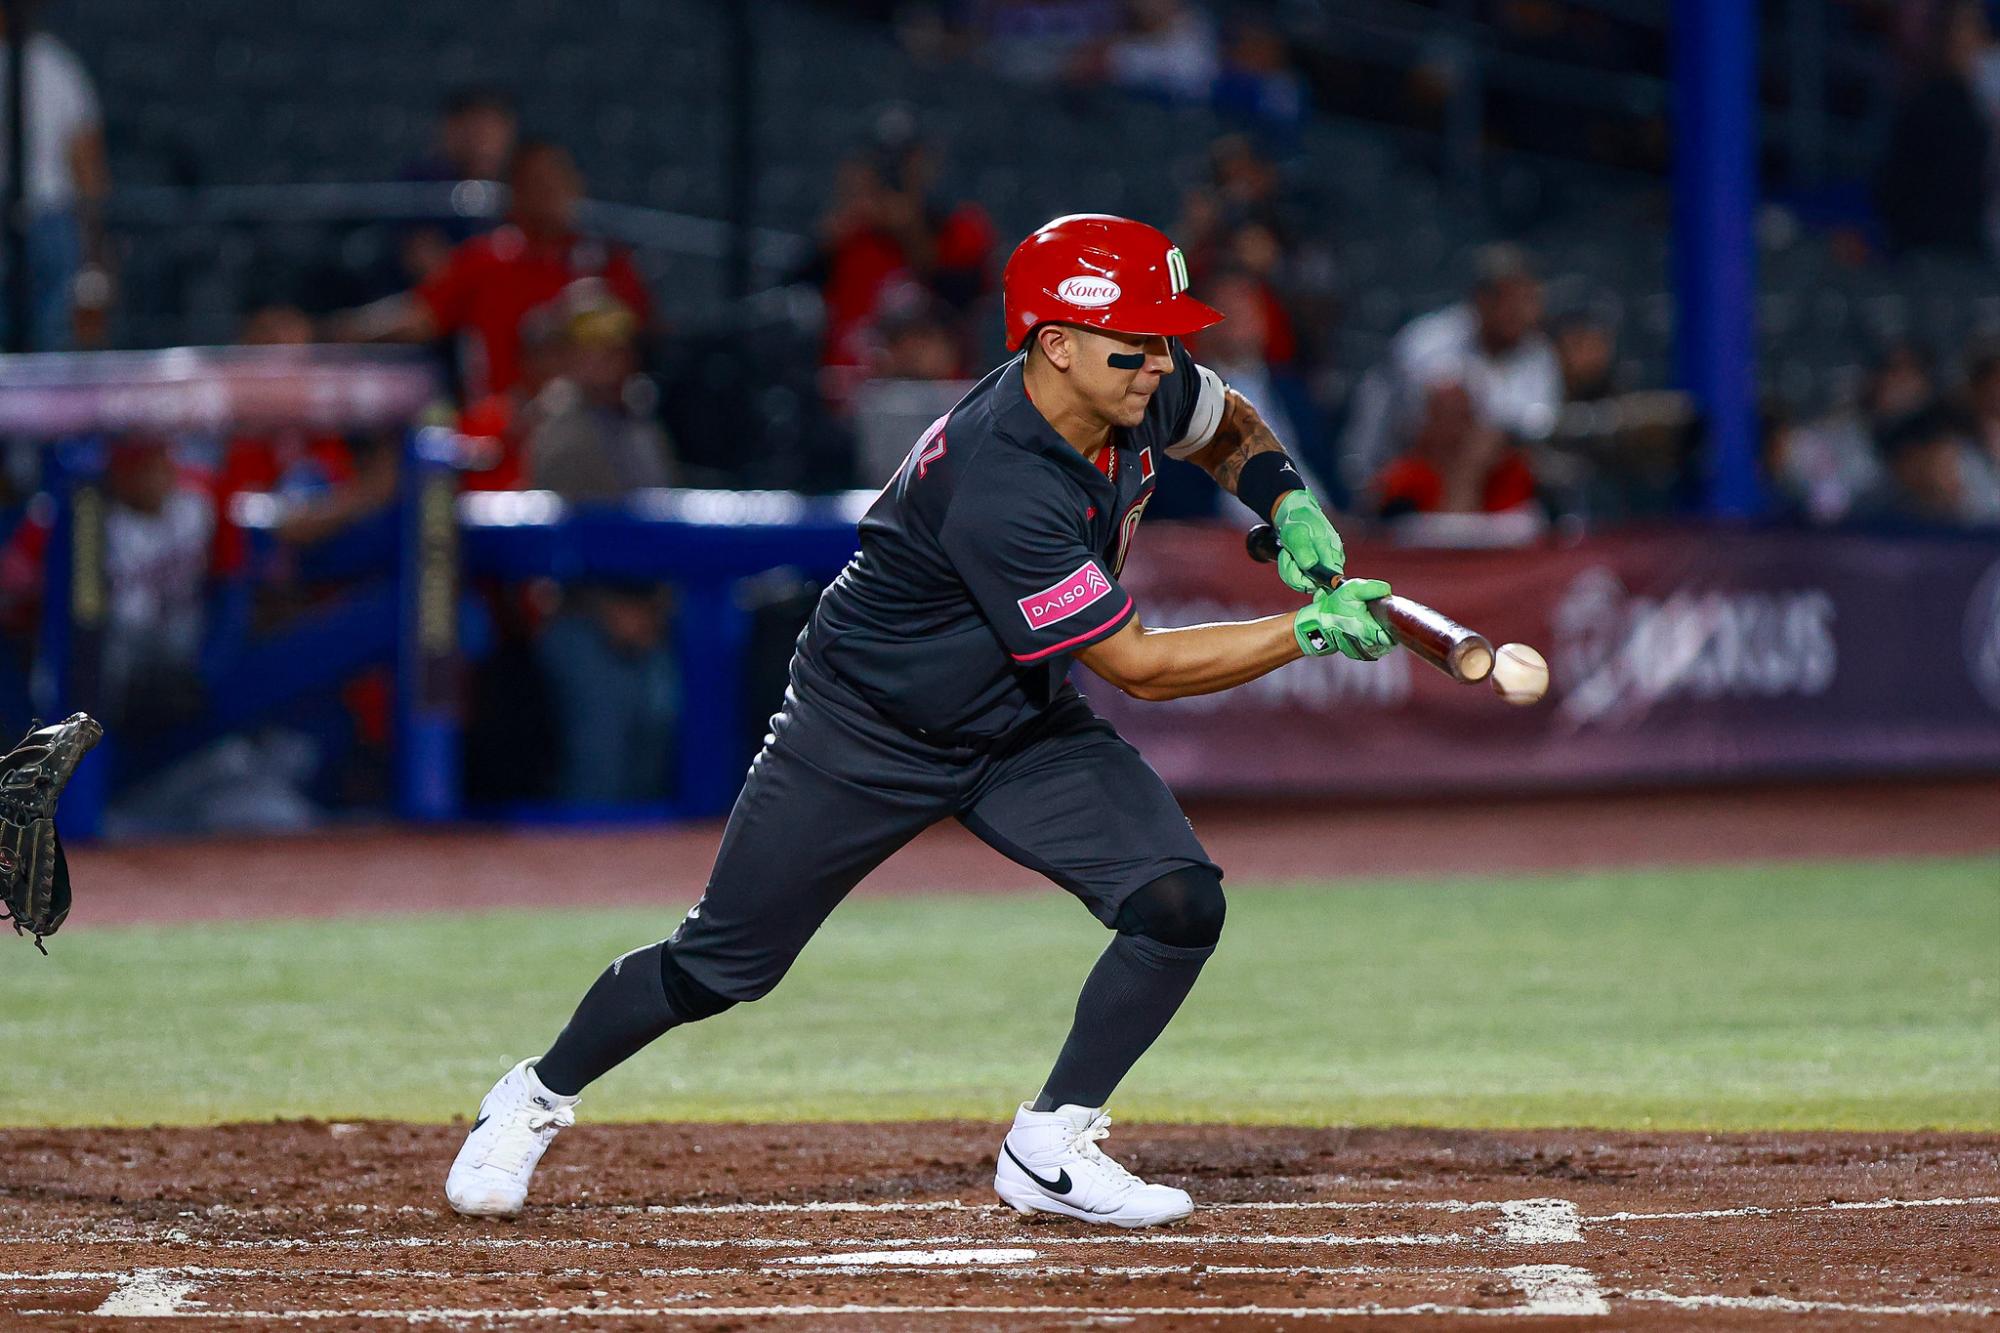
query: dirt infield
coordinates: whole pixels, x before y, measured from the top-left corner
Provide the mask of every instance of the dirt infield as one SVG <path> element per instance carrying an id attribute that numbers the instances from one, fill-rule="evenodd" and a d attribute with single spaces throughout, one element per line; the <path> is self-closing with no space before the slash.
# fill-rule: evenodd
<path id="1" fill-rule="evenodd" d="M 1193 806 L 1196 829 L 1235 885 L 1326 879 L 1324 847 L 1339 845 L 1345 872 L 1355 877 L 1461 875 L 1814 857 L 1879 859 L 2000 851 L 2000 785 L 1990 778 L 1772 786 L 1583 796 L 1330 806 L 1313 803 Z M 685 904 L 700 896 L 722 827 L 707 823 L 658 828 L 511 831 L 504 829 L 347 829 L 296 837 L 75 848 L 70 859 L 80 898 L 66 930 L 151 921 L 340 915 L 543 906 L 557 884 L 567 906 Z M 870 876 L 862 892 L 1032 890 L 1046 885 L 949 822 L 929 831 Z"/>
<path id="2" fill-rule="evenodd" d="M 0 1130 L 0 1328 L 313 1327 L 916 1329 L 1423 1327 L 1733 1328 L 2000 1328 L 2000 1135 L 1703 1135 L 1121 1126 L 1109 1146 L 1135 1170 L 1194 1192 L 1197 1214 L 1177 1227 L 1129 1234 L 1014 1216 L 990 1195 L 996 1125 L 588 1125 L 568 1133 L 546 1161 L 531 1211 L 511 1223 L 461 1220 L 442 1208 L 441 1176 L 465 1127 L 305 1122 L 145 1130 Z M 1811 857 L 1887 858 L 2000 850 L 2000 797 L 1989 780 L 1333 808 L 1195 810 L 1196 826 L 1239 884 L 1322 877 L 1316 848 L 1337 837 L 1363 875 L 1433 875 Z M 700 893 L 719 827 L 562 832 L 348 831 L 298 839 L 77 849 L 71 859 L 84 894 L 69 929 L 151 921 L 469 909 L 540 904 L 559 882 L 570 905 L 686 902 Z M 874 892 L 1029 889 L 1040 882 L 949 826 L 926 835 L 869 881 Z"/>
<path id="3" fill-rule="evenodd" d="M 1127 1233 L 1021 1218 L 996 1206 L 988 1189 L 997 1130 L 989 1125 L 583 1126 L 563 1138 L 544 1165 L 535 1206 L 516 1222 L 469 1221 L 444 1212 L 438 1190 L 462 1127 L 302 1122 L 200 1129 L 0 1132 L 0 1323 L 7 1327 L 220 1326 L 672 1327 L 801 1329 L 1290 1328 L 1309 1325 L 1476 1328 L 1500 1317 L 1538 1327 L 1658 1328 L 2000 1327 L 2000 1138 L 1989 1136 L 1729 1136 L 1121 1126 L 1112 1143 L 1135 1168 L 1195 1192 L 1199 1211 L 1178 1227 Z"/>

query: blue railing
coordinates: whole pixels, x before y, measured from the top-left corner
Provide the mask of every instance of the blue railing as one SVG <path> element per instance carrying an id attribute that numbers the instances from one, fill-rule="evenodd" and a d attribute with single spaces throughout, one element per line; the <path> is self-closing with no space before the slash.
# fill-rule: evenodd
<path id="1" fill-rule="evenodd" d="M 674 640 L 684 697 L 672 797 L 644 812 L 664 817 L 713 815 L 726 811 L 742 779 L 736 738 L 751 617 L 737 595 L 743 579 L 783 566 L 820 580 L 837 574 L 857 548 L 856 523 L 872 491 L 813 497 L 774 492 L 647 490 L 618 505 L 573 507 L 548 492 L 460 493 L 456 461 L 464 453 L 452 431 L 428 428 L 406 432 L 399 493 L 392 508 L 298 554 L 294 569 L 309 580 L 341 582 L 345 590 L 272 635 L 252 637 L 242 613 L 258 571 L 273 563 L 281 510 L 275 502 L 245 504 L 235 517 L 251 538 L 248 568 L 218 590 L 215 633 L 203 656 L 212 706 L 199 718 L 131 753 L 108 736 L 101 761 L 82 768 L 65 801 L 65 832 L 86 837 L 99 826 L 111 778 L 122 768 L 154 767 L 377 665 L 395 667 L 395 802 L 398 815 L 423 822 L 467 816 L 460 783 L 463 663 L 485 634 L 481 604 L 465 594 L 467 580 L 634 578 L 673 583 L 679 595 Z M 53 717 L 96 706 L 104 616 L 102 446 L 85 437 L 50 449 L 47 483 L 57 507 L 35 677 L 37 708 Z M 510 809 L 512 817 L 560 817 L 556 806 Z"/>

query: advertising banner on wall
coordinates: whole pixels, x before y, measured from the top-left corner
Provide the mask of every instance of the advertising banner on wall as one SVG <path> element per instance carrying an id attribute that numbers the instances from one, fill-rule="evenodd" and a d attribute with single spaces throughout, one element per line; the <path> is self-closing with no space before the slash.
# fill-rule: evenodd
<path id="1" fill-rule="evenodd" d="M 1459 685 L 1402 650 L 1375 664 L 1336 659 L 1303 660 L 1228 693 L 1162 703 L 1135 702 L 1079 670 L 1077 681 L 1182 795 L 1467 793 L 1627 784 L 1915 771 L 2000 770 L 2000 538 L 1680 530 L 1495 551 L 1414 550 L 1362 543 L 1349 548 L 1349 571 L 1390 580 L 1398 593 L 1431 605 L 1492 639 L 1537 646 L 1551 665 L 1550 695 L 1534 706 L 1511 707 L 1486 686 Z M 1121 577 L 1149 626 L 1181 625 L 1287 611 L 1299 603 L 1270 568 L 1247 562 L 1239 532 L 1165 523 L 1141 536 Z"/>

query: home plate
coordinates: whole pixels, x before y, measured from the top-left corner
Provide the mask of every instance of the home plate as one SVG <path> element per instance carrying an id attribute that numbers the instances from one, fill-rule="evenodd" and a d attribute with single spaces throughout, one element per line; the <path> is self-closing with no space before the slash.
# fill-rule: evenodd
<path id="1" fill-rule="evenodd" d="M 944 1266 L 1010 1265 L 1033 1261 L 1039 1256 L 1036 1250 L 1024 1248 L 986 1248 L 980 1249 L 892 1250 L 789 1257 L 772 1261 L 784 1264 L 845 1267 L 855 1265 Z"/>

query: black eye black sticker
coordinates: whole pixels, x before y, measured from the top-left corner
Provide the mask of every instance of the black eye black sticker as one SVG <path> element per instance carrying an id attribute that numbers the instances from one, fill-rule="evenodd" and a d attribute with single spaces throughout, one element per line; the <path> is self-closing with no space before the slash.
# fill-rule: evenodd
<path id="1" fill-rule="evenodd" d="M 1108 363 L 1111 367 L 1122 370 L 1138 370 L 1145 364 L 1145 357 L 1143 353 L 1112 353 L 1108 355 Z"/>

